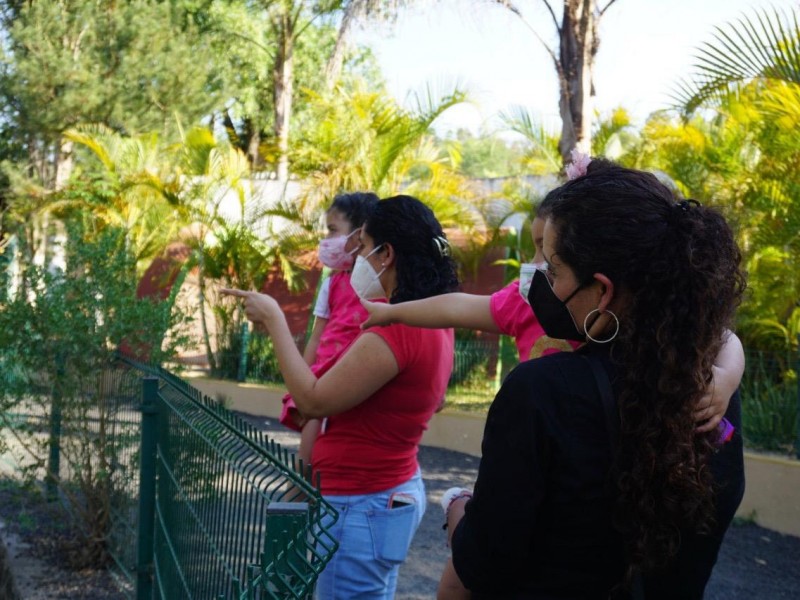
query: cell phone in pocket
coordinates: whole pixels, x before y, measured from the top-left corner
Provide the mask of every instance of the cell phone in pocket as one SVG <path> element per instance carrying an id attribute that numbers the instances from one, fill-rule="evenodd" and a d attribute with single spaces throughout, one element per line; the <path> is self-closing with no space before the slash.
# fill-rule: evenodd
<path id="1" fill-rule="evenodd" d="M 395 492 L 391 494 L 388 505 L 389 509 L 401 508 L 407 506 L 416 504 L 416 500 L 411 494 L 400 492 Z"/>

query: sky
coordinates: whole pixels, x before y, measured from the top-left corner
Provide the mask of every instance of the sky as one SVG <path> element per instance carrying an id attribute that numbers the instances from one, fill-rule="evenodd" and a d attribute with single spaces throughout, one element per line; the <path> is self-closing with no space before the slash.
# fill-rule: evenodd
<path id="1" fill-rule="evenodd" d="M 356 34 L 356 41 L 370 46 L 378 59 L 390 91 L 402 103 L 406 104 L 409 94 L 431 85 L 433 90 L 447 90 L 456 82 L 466 86 L 476 104 L 457 107 L 445 113 L 434 126 L 441 134 L 464 126 L 476 133 L 483 127 L 494 129 L 498 128 L 497 115 L 517 105 L 526 107 L 538 120 L 557 132 L 560 128 L 557 81 L 552 61 L 542 45 L 515 15 L 487 0 L 417 0 L 417 8 L 404 9 L 393 27 L 366 28 Z M 594 107 L 602 113 L 623 105 L 640 124 L 652 111 L 667 107 L 679 81 L 690 73 L 694 54 L 701 43 L 713 41 L 714 27 L 734 21 L 744 14 L 752 16 L 756 10 L 773 7 L 784 9 L 798 5 L 797 0 L 617 0 L 603 16 L 600 26 L 600 48 L 596 59 Z M 515 4 L 525 11 L 526 19 L 550 46 L 556 48 L 555 26 L 540 0 L 516 0 Z M 549 0 L 556 10 L 561 6 L 559 0 Z M 608 0 L 598 0 L 599 6 L 605 6 Z"/>

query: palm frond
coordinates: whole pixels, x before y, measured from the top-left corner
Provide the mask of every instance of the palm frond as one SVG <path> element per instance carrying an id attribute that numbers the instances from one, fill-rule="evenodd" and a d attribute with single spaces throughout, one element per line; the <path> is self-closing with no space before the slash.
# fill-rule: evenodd
<path id="1" fill-rule="evenodd" d="M 800 11 L 794 7 L 788 13 L 777 9 L 756 11 L 750 16 L 743 15 L 737 21 L 715 29 L 713 40 L 702 45 L 695 58 L 694 73 L 689 80 L 680 81 L 673 98 L 686 116 L 705 105 L 718 106 L 740 87 L 755 79 L 781 81 L 793 84 L 800 84 L 800 29 L 798 22 Z"/>
<path id="2" fill-rule="evenodd" d="M 540 120 L 535 119 L 531 113 L 524 107 L 516 105 L 500 113 L 501 122 L 510 130 L 522 135 L 531 146 L 530 151 L 526 153 L 523 159 L 530 173 L 538 175 L 558 172 L 561 168 L 562 162 L 561 155 L 558 149 L 558 135 L 548 130 Z"/>

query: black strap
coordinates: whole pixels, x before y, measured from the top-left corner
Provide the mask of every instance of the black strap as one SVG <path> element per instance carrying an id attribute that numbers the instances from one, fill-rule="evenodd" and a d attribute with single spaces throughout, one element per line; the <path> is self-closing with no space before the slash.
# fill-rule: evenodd
<path id="1" fill-rule="evenodd" d="M 591 368 L 600 393 L 604 409 L 609 440 L 613 455 L 617 449 L 619 437 L 619 415 L 611 384 L 608 375 L 599 358 L 592 355 L 585 355 Z"/>
<path id="2" fill-rule="evenodd" d="M 609 377 L 599 358 L 588 354 L 586 357 L 592 370 L 603 404 L 607 429 L 612 455 L 616 452 L 619 441 L 620 417 Z M 637 571 L 634 575 L 631 588 L 631 600 L 645 600 L 644 581 L 641 573 Z"/>

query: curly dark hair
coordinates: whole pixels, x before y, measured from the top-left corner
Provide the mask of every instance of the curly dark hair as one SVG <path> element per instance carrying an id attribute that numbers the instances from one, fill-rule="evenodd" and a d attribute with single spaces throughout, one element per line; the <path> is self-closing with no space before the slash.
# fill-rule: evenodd
<path id="1" fill-rule="evenodd" d="M 347 193 L 337 194 L 326 212 L 333 210 L 341 212 L 350 224 L 353 230 L 362 226 L 372 206 L 379 201 L 379 197 L 375 194 L 371 192 L 353 192 Z"/>
<path id="2" fill-rule="evenodd" d="M 390 299 L 390 303 L 399 303 L 456 291 L 459 284 L 455 264 L 450 255 L 448 242 L 440 224 L 431 209 L 413 196 L 400 195 L 381 200 L 372 206 L 363 227 L 374 241 L 376 246 L 387 243 L 391 244 L 396 254 L 397 286 Z"/>
<path id="3" fill-rule="evenodd" d="M 709 462 L 717 433 L 695 434 L 694 410 L 712 376 L 712 366 L 745 289 L 745 279 L 740 269 L 741 255 L 730 228 L 720 213 L 691 201 L 677 202 L 671 191 L 652 174 L 607 164 L 550 192 L 550 218 L 558 233 L 555 249 L 560 259 L 571 267 L 581 283 L 591 282 L 594 273 L 605 273 L 625 302 L 624 314 L 619 315 L 620 328 L 611 350 L 612 359 L 620 366 L 621 390 L 618 401 L 621 420 L 620 443 L 611 474 L 617 491 L 614 520 L 626 543 L 629 581 L 635 571 L 648 572 L 667 562 L 678 550 L 681 530 L 706 531 L 713 522 L 712 483 Z"/>
<path id="4" fill-rule="evenodd" d="M 534 216 L 543 219 L 547 219 L 551 212 L 553 205 L 559 197 L 557 190 L 553 190 L 546 195 L 535 207 Z M 586 168 L 587 174 L 595 173 L 603 169 L 619 167 L 617 163 L 603 157 L 592 157 L 591 161 Z"/>

